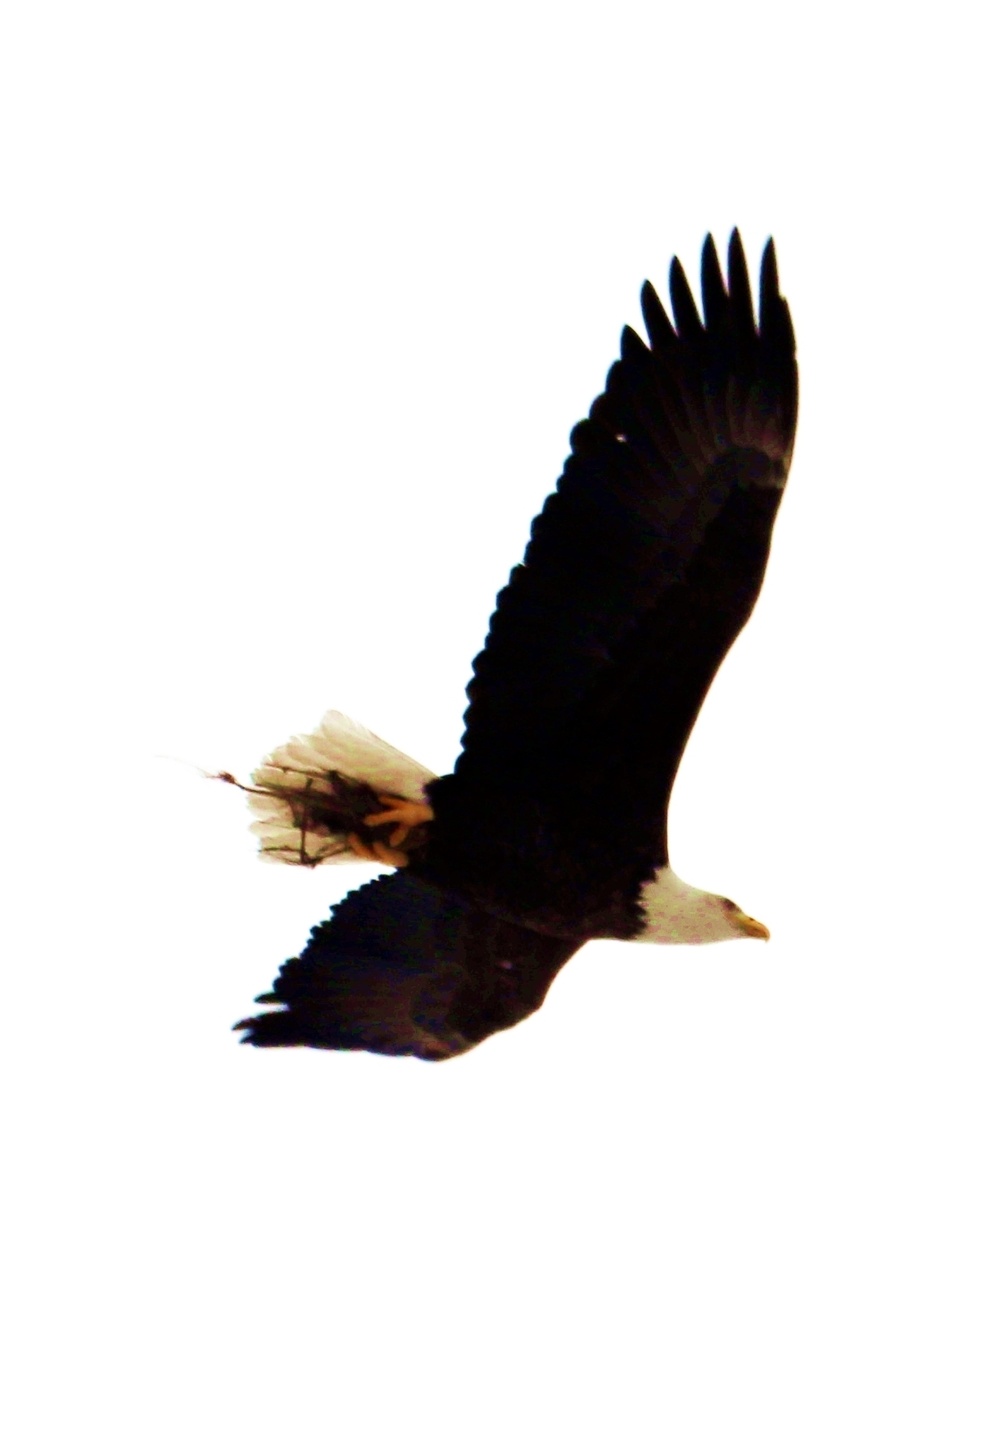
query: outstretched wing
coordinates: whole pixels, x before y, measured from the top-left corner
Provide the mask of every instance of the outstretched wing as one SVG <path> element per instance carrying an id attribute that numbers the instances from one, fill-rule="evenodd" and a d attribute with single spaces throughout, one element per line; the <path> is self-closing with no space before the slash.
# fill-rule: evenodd
<path id="1" fill-rule="evenodd" d="M 361 1050 L 439 1060 L 461 1053 L 493 1033 L 518 1022 L 540 1006 L 555 975 L 583 942 L 552 939 L 470 908 L 463 901 L 402 871 L 370 882 L 333 908 L 332 918 L 316 927 L 304 952 L 283 965 L 271 991 L 257 1001 L 284 1007 L 238 1022 L 244 1040 L 258 1046 L 306 1045 L 328 1049 Z"/>
<path id="2" fill-rule="evenodd" d="M 664 862 L 664 808 L 687 739 L 715 673 L 757 599 L 792 451 L 797 407 L 795 348 L 789 309 L 780 294 L 774 246 L 768 242 L 762 260 L 758 324 L 740 235 L 731 234 L 726 287 L 711 237 L 702 255 L 703 322 L 677 259 L 669 272 L 673 325 L 648 282 L 641 293 L 649 346 L 627 327 L 604 392 L 571 435 L 572 450 L 557 488 L 535 520 L 524 560 L 499 596 L 485 648 L 474 664 L 462 749 L 454 773 L 431 790 L 442 829 L 452 812 L 465 816 L 454 842 L 474 838 L 470 805 L 481 804 L 483 823 L 496 821 L 498 806 L 522 796 L 547 806 L 547 820 L 572 825 L 576 838 L 597 826 L 603 863 L 610 868 Z"/>

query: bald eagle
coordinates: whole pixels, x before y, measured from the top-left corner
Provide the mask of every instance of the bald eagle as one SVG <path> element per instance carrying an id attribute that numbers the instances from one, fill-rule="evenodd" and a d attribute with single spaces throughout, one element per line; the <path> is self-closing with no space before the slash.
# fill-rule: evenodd
<path id="1" fill-rule="evenodd" d="M 711 236 L 701 258 L 701 315 L 676 257 L 668 275 L 672 321 L 648 281 L 640 296 L 649 344 L 627 327 L 604 391 L 572 433 L 563 475 L 534 523 L 524 558 L 501 593 L 469 689 L 462 750 L 452 772 L 439 778 L 339 713 L 269 755 L 247 787 L 263 856 L 308 866 L 360 857 L 392 870 L 348 895 L 313 932 L 304 952 L 282 965 L 272 990 L 256 999 L 271 1009 L 237 1023 L 245 1041 L 261 1047 L 303 1045 L 444 1060 L 536 1011 L 559 969 L 591 938 L 693 944 L 769 933 L 727 898 L 686 885 L 669 866 L 665 811 L 685 745 L 711 682 L 758 596 L 793 448 L 797 408 L 797 372 L 791 315 L 779 289 L 774 243 L 763 250 L 757 318 L 741 239 L 732 232 L 725 281 Z"/>

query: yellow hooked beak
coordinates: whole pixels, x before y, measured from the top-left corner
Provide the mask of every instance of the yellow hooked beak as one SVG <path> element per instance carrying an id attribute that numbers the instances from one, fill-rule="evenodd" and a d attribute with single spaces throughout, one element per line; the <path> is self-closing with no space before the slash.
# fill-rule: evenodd
<path id="1" fill-rule="evenodd" d="M 770 940 L 770 933 L 767 927 L 740 910 L 736 910 L 731 918 L 744 936 L 766 940 Z"/>

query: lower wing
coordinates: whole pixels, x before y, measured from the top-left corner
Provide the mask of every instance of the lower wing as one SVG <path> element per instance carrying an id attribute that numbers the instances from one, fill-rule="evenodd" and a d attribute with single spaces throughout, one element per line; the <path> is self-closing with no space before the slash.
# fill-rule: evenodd
<path id="1" fill-rule="evenodd" d="M 282 966 L 271 992 L 257 998 L 260 1003 L 281 1007 L 238 1022 L 244 1041 L 259 1046 L 305 1045 L 327 1049 L 359 1050 L 440 1060 L 462 1053 L 493 1033 L 518 1022 L 540 1006 L 558 970 L 570 959 L 583 941 L 556 939 L 496 918 L 404 871 L 369 882 L 334 908 L 331 918 L 314 929 L 305 951 Z"/>

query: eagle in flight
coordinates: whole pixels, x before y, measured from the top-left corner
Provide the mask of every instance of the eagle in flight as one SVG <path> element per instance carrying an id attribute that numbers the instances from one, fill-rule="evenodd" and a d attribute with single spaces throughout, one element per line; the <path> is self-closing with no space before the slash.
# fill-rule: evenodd
<path id="1" fill-rule="evenodd" d="M 727 282 L 710 236 L 701 258 L 701 313 L 677 258 L 668 275 L 672 320 L 648 281 L 640 294 L 648 344 L 627 327 L 603 392 L 573 431 L 562 477 L 535 520 L 524 556 L 501 593 L 469 687 L 462 750 L 451 773 L 439 778 L 338 712 L 268 756 L 247 788 L 264 857 L 309 866 L 360 858 L 391 870 L 346 896 L 257 1001 L 269 1009 L 236 1024 L 245 1041 L 263 1047 L 302 1045 L 445 1060 L 538 1010 L 557 972 L 587 940 L 598 938 L 690 944 L 769 934 L 729 899 L 685 884 L 668 865 L 666 807 L 685 745 L 709 686 L 757 599 L 792 454 L 797 412 L 797 371 L 790 311 L 780 292 L 773 242 L 763 250 L 757 317 L 742 243 L 736 230 L 729 240 Z"/>

